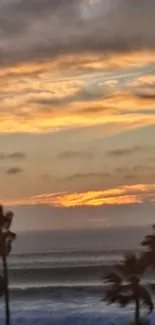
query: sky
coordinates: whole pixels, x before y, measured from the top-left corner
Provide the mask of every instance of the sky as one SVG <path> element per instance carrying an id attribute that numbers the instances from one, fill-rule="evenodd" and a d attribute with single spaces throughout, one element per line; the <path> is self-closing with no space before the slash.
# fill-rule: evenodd
<path id="1" fill-rule="evenodd" d="M 7 209 L 11 208 L 15 214 L 14 228 L 18 230 L 63 229 L 94 228 L 148 224 L 154 222 L 155 194 L 155 34 L 154 26 L 155 12 L 155 0 L 14 0 L 0 0 L 0 174 L 1 182 L 0 195 L 1 201 Z"/>

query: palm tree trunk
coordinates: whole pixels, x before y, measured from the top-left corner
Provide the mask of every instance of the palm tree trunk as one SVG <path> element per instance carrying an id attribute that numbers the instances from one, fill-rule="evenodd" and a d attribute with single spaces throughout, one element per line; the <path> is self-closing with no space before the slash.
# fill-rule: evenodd
<path id="1" fill-rule="evenodd" d="M 135 315 L 135 325 L 140 325 L 140 306 L 139 299 L 136 299 L 135 304 L 136 302 Z"/>
<path id="2" fill-rule="evenodd" d="M 10 325 L 10 316 L 9 303 L 9 299 L 8 282 L 8 270 L 7 263 L 6 254 L 4 253 L 2 257 L 3 265 L 3 273 L 4 277 L 5 289 L 4 293 L 5 303 L 5 323 L 6 325 Z"/>

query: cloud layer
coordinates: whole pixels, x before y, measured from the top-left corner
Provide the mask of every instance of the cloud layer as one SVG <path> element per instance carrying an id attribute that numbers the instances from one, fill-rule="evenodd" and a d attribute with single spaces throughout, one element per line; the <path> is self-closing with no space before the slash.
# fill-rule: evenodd
<path id="1" fill-rule="evenodd" d="M 7 205 L 49 205 L 57 207 L 66 207 L 93 206 L 116 205 L 122 205 L 138 203 L 151 202 L 155 201 L 155 184 L 137 184 L 135 185 L 126 185 L 115 188 L 108 189 L 103 191 L 93 191 L 82 193 L 63 193 L 43 194 L 31 197 L 24 198 L 20 200 L 17 200 L 6 202 Z"/>
<path id="2" fill-rule="evenodd" d="M 61 1 L 37 0 L 39 1 L 28 0 L 13 1 L 3 1 L 1 5 L 0 15 L 1 45 L 1 64 L 5 65 L 28 60 L 32 61 L 41 58 L 49 58 L 58 56 L 63 53 L 104 52 L 106 53 L 128 51 L 146 48 L 154 48 L 155 44 L 154 25 L 154 19 L 155 5 L 153 0 L 143 1 L 145 0 L 137 1 L 135 6 L 132 0 L 118 0 L 114 2 L 110 1 L 108 7 L 104 1 L 100 0 L 95 7 L 91 5 L 89 1 L 81 1 L 71 0 Z"/>
<path id="3" fill-rule="evenodd" d="M 150 125 L 155 119 L 155 93 L 153 76 L 155 59 L 154 53 L 155 49 L 154 20 L 155 5 L 153 0 L 138 0 L 135 5 L 132 0 L 105 1 L 101 0 L 94 4 L 89 1 L 62 0 L 40 0 L 36 1 L 30 0 L 25 1 L 8 0 L 1 3 L 0 14 L 0 44 L 1 48 L 0 59 L 1 64 L 0 79 L 0 97 L 1 101 L 0 114 L 1 123 L 0 132 L 56 132 L 72 128 L 86 127 L 97 125 L 110 126 L 114 122 L 118 129 L 126 124 L 126 128 Z"/>
<path id="4" fill-rule="evenodd" d="M 112 207 L 131 206 L 146 202 L 151 205 L 155 197 L 154 149 L 155 145 L 155 34 L 154 30 L 155 4 L 154 0 L 122 0 L 108 1 L 100 0 L 95 2 L 84 0 L 7 0 L 0 3 L 0 149 L 0 174 L 3 185 L 0 195 L 5 204 L 22 205 L 37 205 L 38 210 L 41 205 L 50 205 L 50 208 L 62 207 L 63 211 L 69 207 L 82 207 L 86 209 L 94 207 Z"/>

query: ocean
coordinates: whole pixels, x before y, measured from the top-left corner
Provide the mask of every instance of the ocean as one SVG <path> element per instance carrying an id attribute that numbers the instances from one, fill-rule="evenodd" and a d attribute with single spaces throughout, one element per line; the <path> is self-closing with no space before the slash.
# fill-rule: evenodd
<path id="1" fill-rule="evenodd" d="M 108 305 L 103 301 L 105 285 L 103 281 L 103 277 L 113 264 L 120 260 L 123 254 L 128 251 L 138 249 L 138 243 L 143 237 L 147 233 L 148 229 L 124 229 L 90 230 L 63 232 L 37 232 L 21 233 L 17 235 L 17 239 L 13 246 L 13 250 L 8 260 L 9 266 L 9 277 L 11 308 L 11 324 L 30 325 L 85 325 L 96 324 L 115 325 L 123 325 L 127 324 L 128 320 L 133 318 L 133 314 L 134 306 L 132 305 L 126 308 L 122 309 L 115 305 Z M 153 273 L 148 273 L 143 280 L 150 289 L 154 282 L 155 276 Z M 0 320 L 4 321 L 4 311 L 3 298 L 0 299 Z M 154 314 L 149 316 L 151 325 L 153 322 Z M 147 312 L 143 308 L 143 315 Z"/>

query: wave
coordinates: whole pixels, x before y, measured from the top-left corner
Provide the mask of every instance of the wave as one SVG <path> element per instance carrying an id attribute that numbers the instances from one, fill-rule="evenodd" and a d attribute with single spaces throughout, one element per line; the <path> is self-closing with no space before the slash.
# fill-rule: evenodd
<path id="1" fill-rule="evenodd" d="M 28 285 L 24 284 L 19 286 L 14 286 L 10 287 L 10 289 L 11 295 L 16 296 L 23 296 L 23 297 L 27 296 L 31 297 L 35 296 L 37 297 L 41 296 L 43 297 L 51 295 L 58 296 L 58 297 L 62 295 L 73 295 L 71 294 L 78 295 L 80 294 L 85 295 L 89 295 L 93 296 L 94 295 L 103 296 L 104 293 L 108 287 L 108 284 L 104 283 L 106 284 L 99 283 L 93 282 L 95 283 L 75 283 L 61 284 L 57 283 L 51 284 L 46 284 Z M 145 284 L 148 289 L 154 293 L 155 293 L 155 284 L 151 281 L 147 281 L 143 283 Z"/>
<path id="2" fill-rule="evenodd" d="M 51 281 L 57 283 L 62 283 L 71 282 L 74 286 L 74 283 L 85 282 L 93 282 L 95 281 L 102 282 L 103 277 L 112 269 L 112 266 L 106 265 L 95 265 L 90 266 L 86 265 L 81 266 L 69 266 L 61 267 L 41 268 L 39 269 L 34 266 L 30 268 L 23 268 L 23 266 L 19 269 L 14 268 L 9 270 L 9 274 L 11 283 L 27 283 L 25 284 L 34 283 L 32 284 L 39 283 L 51 283 Z M 151 269 L 145 275 L 144 281 L 150 281 L 155 282 L 154 273 Z"/>
<path id="3" fill-rule="evenodd" d="M 103 296 L 103 293 L 105 289 L 105 286 L 89 284 L 85 284 L 77 285 L 79 284 L 74 285 L 70 284 L 71 285 L 47 285 L 31 286 L 27 287 L 23 286 L 19 287 L 12 287 L 10 290 L 11 296 L 15 298 L 22 297 L 22 298 L 29 297 L 30 299 L 35 298 L 44 297 L 49 298 L 53 296 L 55 298 L 61 298 L 59 297 L 63 296 L 84 295 L 89 295 L 93 296 L 96 295 Z"/>
<path id="4" fill-rule="evenodd" d="M 25 268 L 31 268 L 35 264 L 36 268 L 58 267 L 69 266 L 73 266 L 82 265 L 80 266 L 89 265 L 96 265 L 98 264 L 103 265 L 114 264 L 121 259 L 122 255 L 128 251 L 126 250 L 122 251 L 112 249 L 114 250 L 66 250 L 52 251 L 42 252 L 20 253 L 13 253 L 9 258 L 9 267 L 17 269 L 21 267 L 21 263 Z"/>
<path id="5" fill-rule="evenodd" d="M 41 251 L 21 252 L 12 252 L 12 257 L 28 257 L 28 258 L 32 256 L 32 257 L 37 256 L 46 256 L 57 255 L 55 256 L 64 255 L 87 255 L 91 255 L 91 256 L 95 254 L 110 255 L 122 255 L 134 251 L 131 249 L 117 249 L 111 248 L 105 249 L 101 248 L 101 249 L 93 247 L 94 248 L 90 247 L 91 248 L 87 249 L 80 248 L 79 247 L 74 249 L 69 248 L 48 250 L 44 251 L 45 250 Z M 141 249 L 136 249 L 137 252 L 141 251 Z"/>
<path id="6" fill-rule="evenodd" d="M 12 271 L 19 271 L 23 270 L 24 271 L 28 270 L 29 271 L 46 270 L 46 269 L 49 270 L 49 269 L 53 270 L 57 269 L 58 270 L 63 270 L 70 269 L 75 270 L 76 268 L 80 269 L 87 267 L 91 268 L 102 267 L 102 269 L 105 269 L 111 267 L 117 263 L 117 260 L 107 261 L 98 261 L 97 259 L 93 261 L 89 261 L 83 260 L 85 261 L 79 260 L 71 261 L 51 261 L 53 262 L 47 261 L 38 261 L 40 262 L 32 261 L 30 262 L 28 261 L 22 264 L 23 267 L 21 269 L 21 265 L 18 261 L 18 265 L 17 263 L 9 263 L 9 270 Z"/>
<path id="7" fill-rule="evenodd" d="M 103 267 L 102 265 L 92 266 L 78 266 L 74 267 L 66 266 L 68 267 L 43 268 L 37 269 L 34 264 L 34 268 L 24 269 L 23 267 L 19 269 L 9 269 L 10 282 L 14 284 L 15 283 L 27 283 L 25 284 L 34 283 L 32 284 L 39 283 L 50 283 L 51 281 L 57 283 L 63 283 L 70 282 L 74 283 L 79 282 L 86 282 L 86 281 L 90 282 L 95 281 L 93 280 L 98 281 L 104 277 L 102 276 L 106 273 L 105 272 L 109 271 L 109 267 Z"/>

